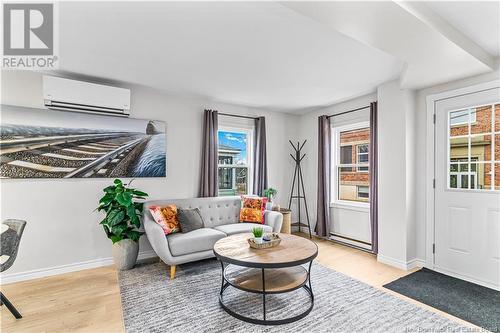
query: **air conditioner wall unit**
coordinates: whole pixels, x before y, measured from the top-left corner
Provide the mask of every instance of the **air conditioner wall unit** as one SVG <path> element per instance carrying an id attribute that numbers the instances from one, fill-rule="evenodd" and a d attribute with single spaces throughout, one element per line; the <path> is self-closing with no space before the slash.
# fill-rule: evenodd
<path id="1" fill-rule="evenodd" d="M 120 116 L 129 116 L 130 104 L 130 90 L 122 88 L 56 77 L 43 75 L 43 85 L 44 105 L 50 109 L 79 112 Z"/>

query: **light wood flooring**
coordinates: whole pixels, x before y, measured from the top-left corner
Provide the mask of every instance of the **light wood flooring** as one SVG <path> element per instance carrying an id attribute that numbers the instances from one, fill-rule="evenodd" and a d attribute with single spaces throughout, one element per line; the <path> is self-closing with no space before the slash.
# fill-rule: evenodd
<path id="1" fill-rule="evenodd" d="M 2 290 L 18 309 L 24 317 L 18 321 L 14 319 L 5 306 L 1 306 L 1 332 L 124 332 L 121 304 L 117 277 L 117 273 L 113 266 L 92 269 L 22 282 L 2 286 Z M 382 285 L 410 273 L 378 262 L 372 254 L 324 240 L 314 239 L 320 249 L 317 261 L 324 265 L 382 290 Z M 383 290 L 469 326 L 474 327 L 470 324 L 423 304 L 388 290 Z M 169 278 L 165 275 L 165 283 L 169 283 Z"/>

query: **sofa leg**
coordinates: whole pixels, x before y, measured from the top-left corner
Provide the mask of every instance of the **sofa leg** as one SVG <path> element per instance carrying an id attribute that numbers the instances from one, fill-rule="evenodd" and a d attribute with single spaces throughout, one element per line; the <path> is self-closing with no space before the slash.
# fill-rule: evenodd
<path id="1" fill-rule="evenodd" d="M 171 280 L 175 278 L 176 268 L 176 266 L 174 265 L 172 266 L 170 266 L 170 278 Z"/>

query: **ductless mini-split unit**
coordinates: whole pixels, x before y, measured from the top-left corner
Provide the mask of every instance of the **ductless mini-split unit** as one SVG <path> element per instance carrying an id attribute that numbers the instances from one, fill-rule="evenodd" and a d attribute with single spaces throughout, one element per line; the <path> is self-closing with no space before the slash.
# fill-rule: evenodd
<path id="1" fill-rule="evenodd" d="M 43 84 L 44 104 L 48 109 L 79 112 L 129 117 L 130 103 L 130 90 L 122 88 L 56 77 L 50 76 L 43 76 Z"/>

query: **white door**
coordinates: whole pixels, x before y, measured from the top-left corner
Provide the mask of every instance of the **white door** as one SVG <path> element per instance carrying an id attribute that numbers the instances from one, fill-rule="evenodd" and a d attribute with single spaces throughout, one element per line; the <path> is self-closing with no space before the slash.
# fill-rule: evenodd
<path id="1" fill-rule="evenodd" d="M 438 271 L 493 288 L 500 289 L 500 88 L 495 88 L 437 101 L 435 105 L 436 118 L 435 131 L 435 240 L 434 269 Z"/>

